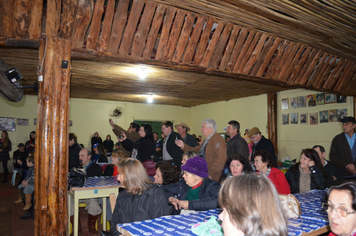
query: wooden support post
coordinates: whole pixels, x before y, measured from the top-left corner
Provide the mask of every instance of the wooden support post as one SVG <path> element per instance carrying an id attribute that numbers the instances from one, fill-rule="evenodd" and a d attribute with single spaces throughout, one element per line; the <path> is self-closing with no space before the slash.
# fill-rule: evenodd
<path id="1" fill-rule="evenodd" d="M 56 37 L 47 37 L 45 42 L 41 41 L 39 62 L 41 66 L 44 58 L 43 69 L 43 82 L 40 82 L 40 88 L 38 98 L 38 109 L 35 162 L 35 235 L 66 235 L 67 224 L 68 220 L 66 203 L 67 199 L 68 145 L 69 96 L 71 47 L 70 40 Z"/>
<path id="2" fill-rule="evenodd" d="M 272 143 L 275 149 L 275 153 L 277 157 L 278 156 L 278 152 L 277 131 L 277 96 L 275 92 L 271 93 L 268 93 L 267 95 L 268 117 L 268 122 L 267 126 L 268 132 L 268 137 L 269 139 Z"/>
<path id="3" fill-rule="evenodd" d="M 356 117 L 356 96 L 353 96 L 353 116 Z"/>

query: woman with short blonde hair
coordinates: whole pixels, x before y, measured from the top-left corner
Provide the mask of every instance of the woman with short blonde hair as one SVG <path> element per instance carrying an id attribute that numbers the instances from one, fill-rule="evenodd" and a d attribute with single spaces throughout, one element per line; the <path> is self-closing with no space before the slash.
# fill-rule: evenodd
<path id="1" fill-rule="evenodd" d="M 222 221 L 222 228 L 223 226 L 225 236 L 234 235 L 234 236 L 241 235 L 249 236 L 256 235 L 271 236 L 288 234 L 287 221 L 285 216 L 276 190 L 271 181 L 267 178 L 259 174 L 246 174 L 231 178 L 225 181 L 219 193 L 219 205 L 223 208 L 223 212 L 218 216 Z"/>

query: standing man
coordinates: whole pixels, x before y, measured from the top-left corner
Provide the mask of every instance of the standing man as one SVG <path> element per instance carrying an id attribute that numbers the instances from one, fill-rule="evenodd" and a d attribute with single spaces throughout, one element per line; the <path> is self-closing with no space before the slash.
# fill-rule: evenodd
<path id="1" fill-rule="evenodd" d="M 256 127 L 252 127 L 254 128 L 251 128 L 248 135 L 253 143 L 254 143 L 254 147 L 252 152 L 251 157 L 253 157 L 253 154 L 258 150 L 264 150 L 268 151 L 274 158 L 274 162 L 272 166 L 277 167 L 277 164 L 275 152 L 273 144 L 262 135 L 261 134 L 260 130 Z M 255 169 L 253 162 L 251 159 L 251 164 L 254 171 Z"/>
<path id="2" fill-rule="evenodd" d="M 69 172 L 73 167 L 78 168 L 80 163 L 79 160 L 79 153 L 82 148 L 81 147 L 77 142 L 77 136 L 74 134 L 76 133 L 69 133 Z"/>
<path id="3" fill-rule="evenodd" d="M 187 124 L 183 122 L 179 122 L 178 124 L 174 126 L 177 130 L 180 135 L 181 135 L 183 142 L 190 146 L 191 147 L 196 147 L 198 144 L 195 138 L 191 135 L 187 133 L 188 131 L 189 133 L 190 129 L 187 125 Z"/>
<path id="4" fill-rule="evenodd" d="M 183 152 L 180 148 L 175 145 L 175 141 L 183 139 L 179 136 L 181 135 L 173 131 L 173 123 L 169 121 L 166 121 L 161 124 L 162 129 L 162 133 L 163 133 L 165 137 L 165 141 L 163 142 L 162 155 L 164 161 L 172 161 L 177 167 L 179 171 L 180 169 Z"/>
<path id="5" fill-rule="evenodd" d="M 190 150 L 196 152 L 200 156 L 206 159 L 208 164 L 208 168 L 209 178 L 210 178 L 216 181 L 220 181 L 221 175 L 225 164 L 227 159 L 226 147 L 226 143 L 220 134 L 216 133 L 217 126 L 216 122 L 212 119 L 204 119 L 202 123 L 201 131 L 205 139 L 199 146 L 193 148 L 187 145 L 181 140 L 176 140 L 176 145 L 180 147 L 184 151 L 188 151 Z"/>
<path id="6" fill-rule="evenodd" d="M 109 118 L 109 122 L 112 127 L 113 127 L 113 131 L 117 137 L 118 139 L 120 136 L 122 131 L 123 132 L 125 133 L 127 138 L 135 142 L 140 138 L 139 134 L 138 133 L 140 129 L 140 126 L 136 123 L 134 122 L 130 123 L 130 125 L 127 131 L 126 131 L 121 127 L 115 124 L 113 120 Z M 119 146 L 119 150 L 122 150 L 125 154 L 126 157 L 130 157 L 131 156 L 131 152 L 127 150 L 121 145 Z"/>
<path id="7" fill-rule="evenodd" d="M 345 117 L 341 120 L 343 127 L 343 133 L 336 135 L 332 141 L 330 151 L 330 161 L 334 163 L 342 176 L 352 177 L 352 176 L 356 177 L 356 144 L 355 146 L 356 135 L 354 129 L 356 128 L 355 119 L 354 117 Z"/>
<path id="8" fill-rule="evenodd" d="M 240 134 L 240 124 L 236 120 L 232 120 L 228 122 L 228 125 L 226 130 L 227 134 L 230 138 L 227 144 L 227 157 L 229 157 L 234 154 L 238 154 L 248 159 L 249 155 L 249 151 L 248 146 L 246 141 Z"/>

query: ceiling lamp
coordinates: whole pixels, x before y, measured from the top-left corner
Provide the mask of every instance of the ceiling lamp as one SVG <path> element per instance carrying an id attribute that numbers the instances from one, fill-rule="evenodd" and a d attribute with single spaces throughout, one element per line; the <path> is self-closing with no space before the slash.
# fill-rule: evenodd
<path id="1" fill-rule="evenodd" d="M 141 80 L 142 80 L 146 79 L 147 75 L 147 70 L 145 68 L 141 68 L 140 70 L 139 68 L 138 75 Z"/>
<path id="2" fill-rule="evenodd" d="M 153 95 L 152 94 L 147 96 L 147 101 L 148 103 L 152 103 L 153 101 Z"/>

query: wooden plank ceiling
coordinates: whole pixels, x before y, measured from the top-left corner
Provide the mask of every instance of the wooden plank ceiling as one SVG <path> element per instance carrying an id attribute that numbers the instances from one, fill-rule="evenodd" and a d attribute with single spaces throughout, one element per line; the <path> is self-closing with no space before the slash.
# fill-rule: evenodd
<path id="1" fill-rule="evenodd" d="M 347 4 L 341 1 L 254 1 L 213 0 L 209 1 L 175 0 L 162 1 L 124 0 L 98 0 L 94 3 L 90 0 L 62 1 L 63 9 L 70 9 L 57 18 L 63 21 L 58 26 L 58 36 L 69 34 L 72 42 L 72 59 L 71 97 L 141 102 L 145 102 L 145 96 L 155 94 L 154 103 L 176 105 L 191 106 L 295 88 L 306 88 L 352 96 L 356 96 L 356 21 L 355 17 L 356 5 L 352 0 Z M 44 24 L 34 28 L 33 21 L 39 22 L 31 12 L 18 7 L 15 2 L 10 7 L 3 3 L 0 6 L 0 16 L 1 24 L 0 43 L 6 47 L 0 48 L 0 57 L 10 64 L 18 66 L 25 75 L 24 83 L 30 84 L 37 79 L 38 50 L 13 47 L 22 43 L 19 39 L 31 39 L 38 40 Z M 138 79 L 141 72 L 148 73 L 145 80 Z M 43 23 L 46 18 L 46 4 L 44 5 Z M 29 15 L 28 18 L 20 17 L 22 12 Z M 70 21 L 70 14 L 76 20 Z M 3 14 L 10 11 L 14 14 Z M 12 28 L 7 24 L 15 24 Z M 34 4 L 32 8 L 39 7 Z"/>

